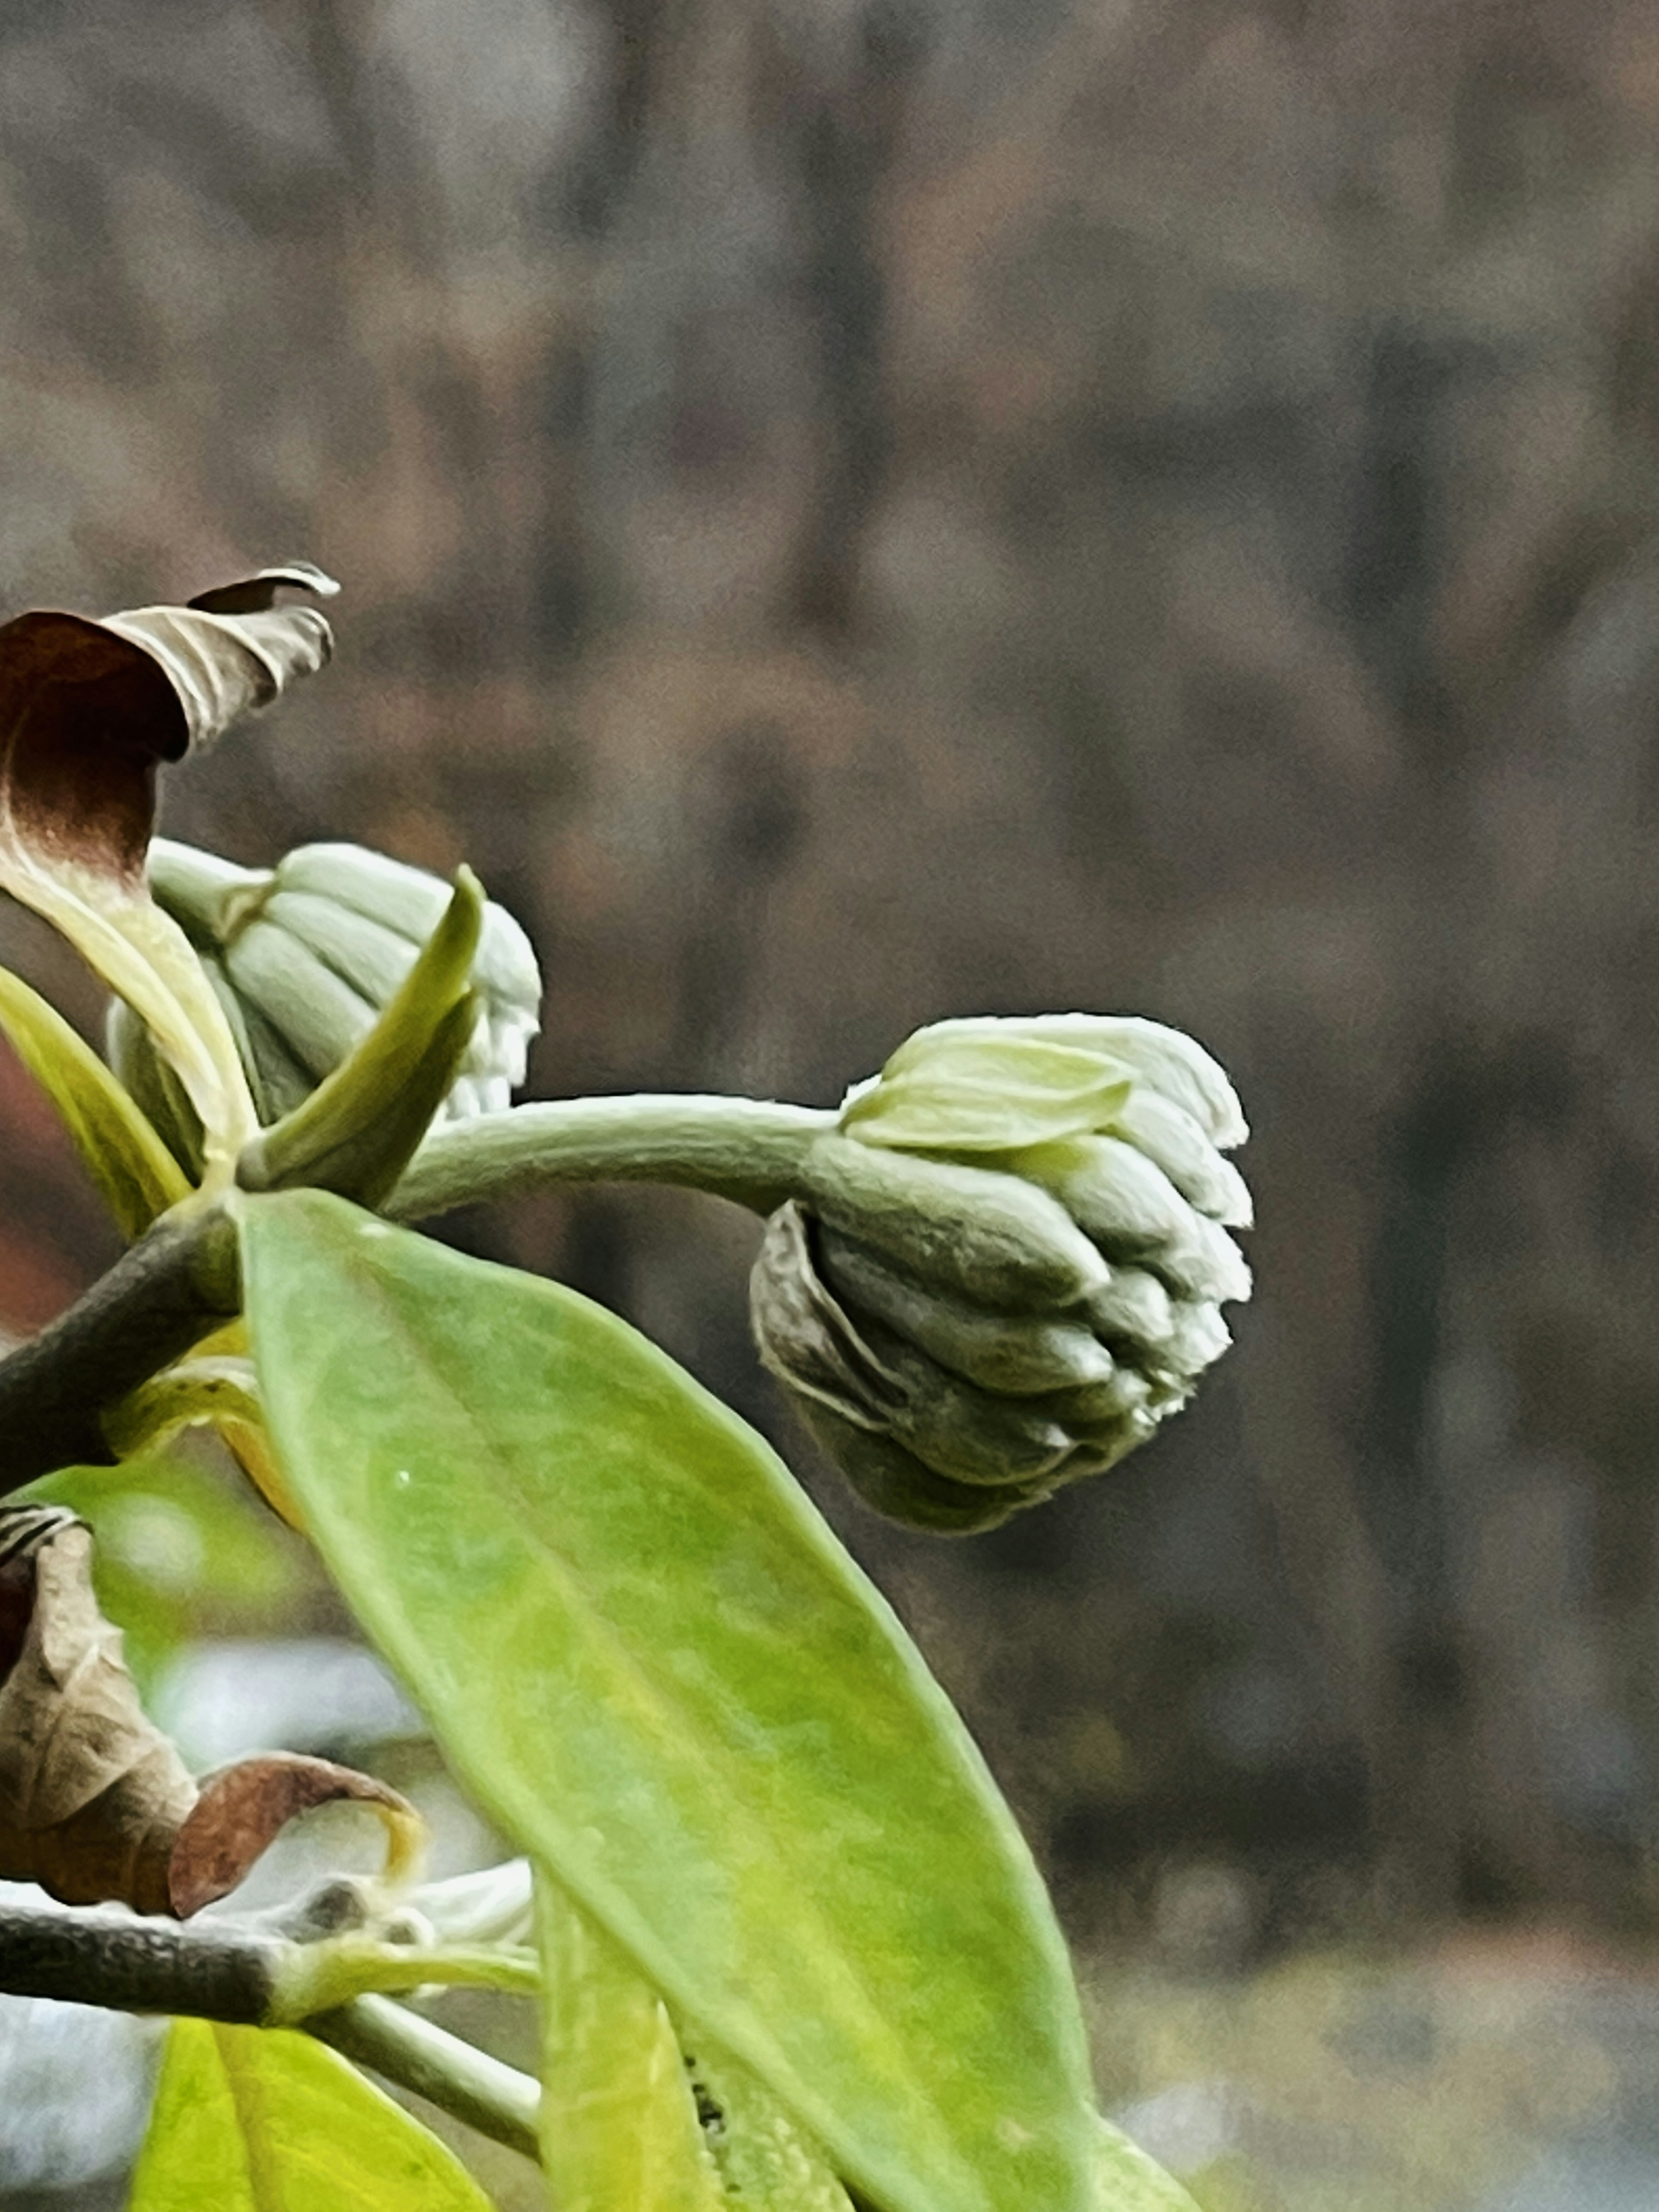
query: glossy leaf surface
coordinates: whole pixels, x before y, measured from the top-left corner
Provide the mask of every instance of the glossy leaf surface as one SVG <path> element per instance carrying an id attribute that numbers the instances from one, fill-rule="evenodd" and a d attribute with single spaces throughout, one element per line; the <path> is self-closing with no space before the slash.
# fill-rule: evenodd
<path id="1" fill-rule="evenodd" d="M 128 2212 L 489 2212 L 489 2201 L 445 2146 L 335 2053 L 301 2033 L 179 2020 L 172 2025 L 149 2129 L 137 2165 Z"/>
<path id="2" fill-rule="evenodd" d="M 275 1443 L 318 1543 L 365 1626 L 420 1698 L 453 1765 L 507 1832 L 551 1868 L 693 2030 L 708 2030 L 781 2098 L 844 2175 L 886 2212 L 1079 2212 L 1096 2205 L 1094 2116 L 1079 2004 L 1061 1940 L 1027 1850 L 969 1737 L 892 1615 L 764 1443 L 631 1329 L 566 1289 L 467 1259 L 311 1192 L 243 1201 L 246 1308 Z"/>

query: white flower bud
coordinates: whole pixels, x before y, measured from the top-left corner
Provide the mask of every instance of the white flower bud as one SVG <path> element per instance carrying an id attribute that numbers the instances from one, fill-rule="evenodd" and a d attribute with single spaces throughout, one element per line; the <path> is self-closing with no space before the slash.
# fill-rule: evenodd
<path id="1" fill-rule="evenodd" d="M 269 1125 L 295 1108 L 350 1053 L 404 981 L 447 908 L 451 886 L 426 872 L 353 844 L 329 843 L 298 848 L 266 872 L 245 869 L 171 841 L 156 839 L 148 863 L 154 895 L 188 932 L 230 1019 L 263 1124 Z M 482 1013 L 439 1117 L 453 1121 L 505 1109 L 525 1073 L 527 1046 L 539 1027 L 540 974 L 525 933 L 505 908 L 487 902 L 471 978 Z M 110 1024 L 111 1059 L 118 1073 L 167 1127 L 166 1070 L 158 1078 L 146 1032 L 117 1006 Z"/>
<path id="2" fill-rule="evenodd" d="M 939 1530 L 986 1528 L 1080 1475 L 1105 1470 L 1156 1431 L 1231 1341 L 1219 1307 L 1249 1295 L 1250 1274 L 1229 1231 L 1252 1218 L 1243 1180 L 1222 1154 L 1246 1134 L 1237 1097 L 1218 1064 L 1190 1039 L 1149 1021 L 1073 1016 L 945 1022 L 917 1033 L 845 1102 L 836 1133 L 814 1145 L 801 1170 L 799 1198 L 774 1215 L 752 1283 L 752 1308 L 760 1349 L 865 1498 L 891 1517 Z"/>

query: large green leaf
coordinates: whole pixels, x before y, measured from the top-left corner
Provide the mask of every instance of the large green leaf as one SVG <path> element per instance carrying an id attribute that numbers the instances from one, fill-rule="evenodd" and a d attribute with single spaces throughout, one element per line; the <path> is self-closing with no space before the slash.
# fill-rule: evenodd
<path id="1" fill-rule="evenodd" d="M 172 2027 L 148 2136 L 139 2158 L 127 2212 L 489 2212 L 489 2201 L 446 2147 L 341 2058 L 303 2034 L 179 2020 Z"/>
<path id="2" fill-rule="evenodd" d="M 1029 1854 L 967 1734 L 893 1617 L 764 1443 L 632 1330 L 566 1289 L 461 1257 L 319 1194 L 244 1200 L 246 1306 L 276 1450 L 316 1540 L 364 1625 L 422 1702 L 453 1764 L 507 1831 L 543 1858 L 694 2031 L 705 2030 L 769 2083 L 851 2182 L 889 2212 L 1079 2212 L 1095 2204 L 1096 2130 L 1079 2008 L 1063 1945 Z"/>
<path id="3" fill-rule="evenodd" d="M 732 2212 L 851 2212 L 851 2201 L 815 2143 L 754 2073 L 701 2035 L 693 2037 L 684 2057 L 705 2117 L 710 2152 Z"/>
<path id="4" fill-rule="evenodd" d="M 558 2212 L 851 2212 L 850 2201 L 817 2148 L 754 2074 L 701 2034 L 684 2040 L 659 1997 L 626 1953 L 552 1877 L 538 1878 L 538 1923 L 544 1973 L 544 2166 Z"/>

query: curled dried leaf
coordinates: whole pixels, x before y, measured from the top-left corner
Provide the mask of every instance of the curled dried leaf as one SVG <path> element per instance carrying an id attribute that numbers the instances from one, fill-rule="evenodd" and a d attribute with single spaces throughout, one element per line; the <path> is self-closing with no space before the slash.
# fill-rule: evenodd
<path id="1" fill-rule="evenodd" d="M 230 1161 L 257 1125 L 227 1019 L 182 932 L 149 899 L 143 867 L 154 826 L 156 769 L 219 735 L 244 713 L 270 703 L 294 680 L 324 665 L 332 647 L 328 623 L 313 608 L 276 605 L 284 586 L 324 594 L 337 587 L 308 564 L 298 563 L 210 592 L 191 606 L 142 608 L 99 621 L 60 611 L 31 611 L 0 627 L 0 886 L 53 922 L 147 1024 L 178 1073 L 207 1133 L 210 1164 Z"/>
<path id="2" fill-rule="evenodd" d="M 121 1656 L 121 1635 L 99 1613 L 91 1583 L 92 1532 L 61 1510 L 35 1510 L 27 1516 L 3 1516 L 5 1565 L 13 1620 L 22 1617 L 14 1660 L 0 1688 L 0 1877 L 36 1881 L 60 1901 L 75 1905 L 118 1899 L 144 1912 L 168 1911 L 167 1865 L 176 1834 L 196 1797 L 196 1787 L 174 1747 L 145 1716 Z"/>
<path id="3" fill-rule="evenodd" d="M 349 1799 L 372 1806 L 388 1832 L 386 1879 L 396 1884 L 414 1877 L 423 1834 L 418 1814 L 398 1794 L 375 1779 L 327 1761 L 285 1753 L 261 1755 L 221 1771 L 199 1790 L 172 1743 L 144 1713 L 121 1656 L 121 1634 L 100 1613 L 91 1584 L 92 1530 L 64 1509 L 33 1507 L 0 1512 L 0 1879 L 34 1881 L 66 1905 L 120 1901 L 140 1911 L 186 1917 L 236 1887 L 289 1819 L 326 1802 Z"/>
<path id="4" fill-rule="evenodd" d="M 172 1911 L 184 1919 L 233 1890 L 289 1820 L 325 1804 L 343 1801 L 364 1803 L 380 1814 L 388 1838 L 387 1879 L 394 1883 L 414 1877 L 425 1834 L 418 1815 L 401 1795 L 378 1779 L 326 1760 L 291 1753 L 252 1757 L 206 1779 L 198 1800 L 183 1822 L 172 1853 L 167 1877 Z"/>

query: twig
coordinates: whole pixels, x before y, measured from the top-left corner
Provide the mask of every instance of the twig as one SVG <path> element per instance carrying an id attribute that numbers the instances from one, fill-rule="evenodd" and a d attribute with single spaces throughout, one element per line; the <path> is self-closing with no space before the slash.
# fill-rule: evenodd
<path id="1" fill-rule="evenodd" d="M 57 1321 L 0 1362 L 0 1495 L 67 1464 L 105 1463 L 113 1456 L 100 1426 L 100 1414 L 239 1310 L 235 1231 L 230 1220 L 216 1206 L 181 1206 L 163 1218 Z"/>
<path id="2" fill-rule="evenodd" d="M 279 1936 L 223 1920 L 185 1924 L 104 1910 L 0 1904 L 0 1991 L 129 2011 L 189 2014 L 231 2024 L 266 2025 L 276 2010 L 284 1957 L 297 1948 Z"/>
<path id="3" fill-rule="evenodd" d="M 109 1910 L 0 1904 L 0 1991 L 137 2013 L 188 2015 L 240 2026 L 301 2027 L 479 2131 L 536 2159 L 539 2088 L 534 2080 L 380 1996 L 364 1996 L 328 2011 L 295 2017 L 295 1991 L 316 1984 L 326 1944 L 298 1945 L 278 1933 L 227 1918 L 180 1924 Z M 404 1959 L 387 1960 L 398 1978 L 415 1986 L 443 1962 L 410 1947 Z"/>

